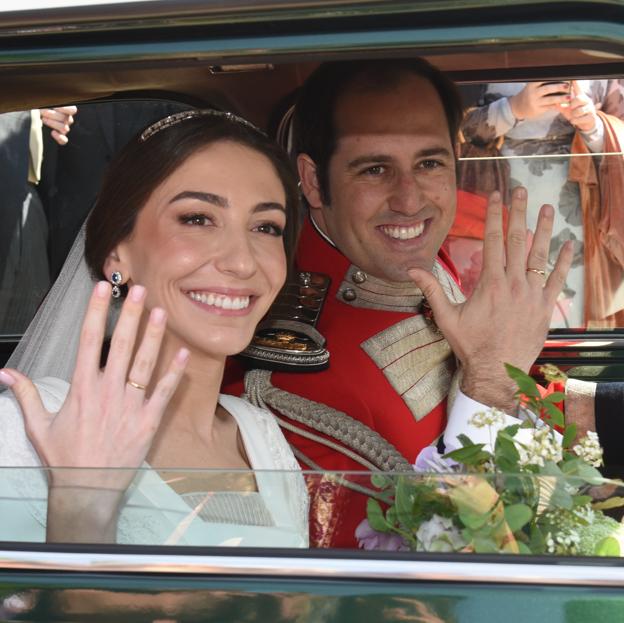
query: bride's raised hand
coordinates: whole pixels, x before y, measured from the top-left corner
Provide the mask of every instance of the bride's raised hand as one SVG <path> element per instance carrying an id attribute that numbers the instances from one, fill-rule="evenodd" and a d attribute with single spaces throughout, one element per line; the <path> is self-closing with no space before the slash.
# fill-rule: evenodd
<path id="1" fill-rule="evenodd" d="M 67 503 L 76 504 L 76 487 L 82 490 L 81 499 L 85 508 L 92 491 L 102 512 L 103 492 L 108 492 L 109 503 L 106 522 L 110 524 L 122 496 L 148 453 L 166 407 L 180 380 L 190 355 L 185 348 L 178 351 L 162 378 L 152 384 L 152 377 L 165 330 L 166 320 L 164 309 L 155 308 L 151 311 L 140 345 L 136 348 L 137 336 L 144 308 L 145 290 L 142 286 L 133 286 L 129 291 L 112 338 L 106 368 L 99 369 L 111 289 L 108 283 L 100 282 L 96 286 L 91 297 L 81 331 L 80 344 L 70 390 L 60 410 L 56 414 L 46 410 L 36 387 L 29 378 L 12 369 L 3 370 L 0 379 L 10 386 L 22 410 L 27 434 L 43 463 L 52 468 L 104 468 L 100 469 L 60 469 L 50 471 L 50 511 L 54 491 L 59 513 L 67 520 Z M 74 491 L 74 500 L 64 497 L 59 490 Z M 146 395 L 148 386 L 152 393 Z"/>

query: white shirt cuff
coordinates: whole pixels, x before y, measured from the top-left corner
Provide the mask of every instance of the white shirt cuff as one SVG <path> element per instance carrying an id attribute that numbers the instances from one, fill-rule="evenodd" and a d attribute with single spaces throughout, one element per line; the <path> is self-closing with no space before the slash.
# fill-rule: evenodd
<path id="1" fill-rule="evenodd" d="M 523 410 L 523 419 L 504 414 L 503 423 L 479 428 L 472 426 L 468 420 L 476 413 L 489 411 L 491 407 L 478 402 L 465 395 L 458 389 L 456 397 L 448 416 L 447 424 L 443 436 L 446 452 L 462 447 L 458 439 L 459 434 L 463 434 L 470 438 L 474 444 L 485 443 L 485 450 L 490 451 L 494 450 L 491 445 L 495 440 L 498 431 L 511 425 L 520 424 L 527 419 L 531 419 L 537 428 L 548 425 L 527 410 Z M 532 434 L 529 429 L 519 432 L 519 439 L 523 440 Z"/>
<path id="2" fill-rule="evenodd" d="M 500 427 L 491 427 L 477 428 L 469 424 L 469 419 L 476 413 L 489 411 L 490 407 L 476 401 L 465 395 L 459 388 L 448 417 L 443 439 L 447 451 L 463 447 L 457 438 L 460 434 L 466 435 L 475 443 L 485 443 L 489 451 L 491 442 L 495 440 L 497 429 L 516 424 L 520 424 L 521 420 L 505 414 L 505 423 Z"/>

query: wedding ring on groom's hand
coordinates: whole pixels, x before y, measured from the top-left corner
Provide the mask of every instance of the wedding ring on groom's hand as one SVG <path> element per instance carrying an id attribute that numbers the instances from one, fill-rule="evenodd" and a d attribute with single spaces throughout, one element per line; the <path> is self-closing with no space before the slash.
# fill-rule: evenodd
<path id="1" fill-rule="evenodd" d="M 527 274 L 528 272 L 532 272 L 539 275 L 543 277 L 546 277 L 546 271 L 541 269 L 531 268 L 527 267 L 526 270 Z"/>
<path id="2" fill-rule="evenodd" d="M 133 387 L 142 391 L 144 391 L 146 390 L 146 386 L 135 382 L 129 379 L 127 380 L 127 384 Z"/>

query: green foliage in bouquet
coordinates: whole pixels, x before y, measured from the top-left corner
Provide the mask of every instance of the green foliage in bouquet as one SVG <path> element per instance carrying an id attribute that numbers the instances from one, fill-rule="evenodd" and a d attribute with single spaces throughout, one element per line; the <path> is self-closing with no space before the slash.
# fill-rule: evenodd
<path id="1" fill-rule="evenodd" d="M 521 370 L 507 364 L 507 371 L 518 387 L 516 394 L 519 419 L 507 426 L 505 415 L 495 409 L 474 415 L 470 421 L 472 427 L 489 429 L 490 443 L 473 443 L 467 435 L 459 436 L 461 447 L 440 456 L 431 448 L 435 457 L 428 463 L 437 471 L 402 475 L 373 475 L 373 482 L 387 502 L 385 510 L 376 499 L 368 499 L 368 524 L 376 532 L 397 535 L 408 548 L 417 551 L 464 551 L 481 553 L 504 552 L 508 553 L 624 556 L 624 531 L 621 524 L 604 514 L 604 510 L 624 505 L 624 498 L 612 497 L 595 503 L 595 497 L 604 497 L 604 489 L 612 490 L 622 483 L 605 479 L 596 468 L 602 463 L 602 451 L 594 432 L 575 443 L 576 426 L 565 426 L 563 414 L 557 405 L 564 400 L 564 394 L 556 392 L 542 397 L 536 382 Z M 555 367 L 541 369 L 549 381 L 565 379 Z"/>

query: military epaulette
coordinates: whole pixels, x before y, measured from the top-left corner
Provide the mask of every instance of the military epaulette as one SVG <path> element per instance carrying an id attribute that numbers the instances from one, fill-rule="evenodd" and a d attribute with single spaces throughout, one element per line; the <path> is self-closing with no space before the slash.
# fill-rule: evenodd
<path id="1" fill-rule="evenodd" d="M 294 279 L 287 282 L 271 307 L 267 315 L 260 323 L 250 344 L 239 356 L 255 368 L 296 372 L 318 371 L 327 368 L 329 364 L 329 352 L 325 347 L 326 339 L 315 329 L 329 289 L 330 279 L 326 274 L 308 272 L 299 272 Z"/>

